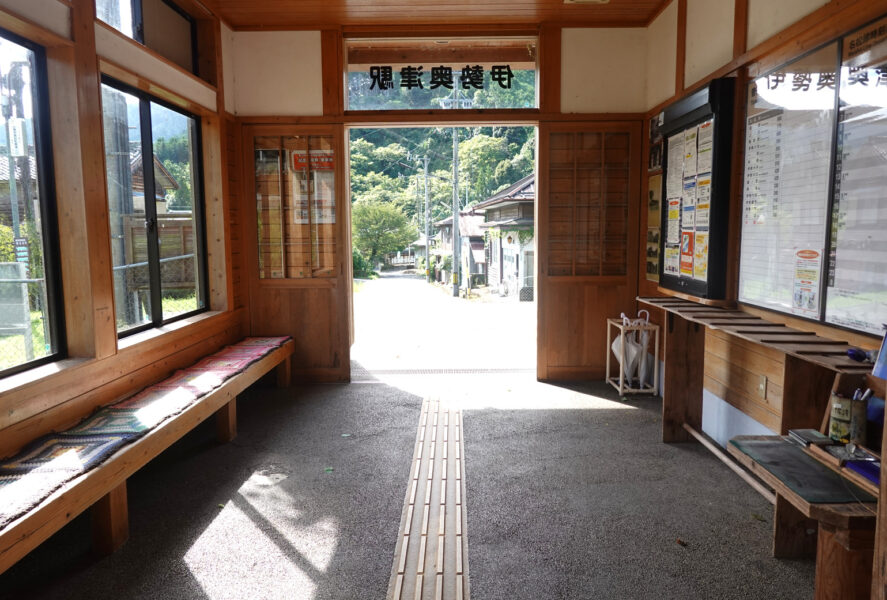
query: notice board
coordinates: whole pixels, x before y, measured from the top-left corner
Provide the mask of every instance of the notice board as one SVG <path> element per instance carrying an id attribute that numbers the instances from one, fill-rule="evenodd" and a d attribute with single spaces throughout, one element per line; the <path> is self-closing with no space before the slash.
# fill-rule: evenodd
<path id="1" fill-rule="evenodd" d="M 660 287 L 707 299 L 723 299 L 726 288 L 726 253 L 730 179 L 730 141 L 734 88 L 732 79 L 712 81 L 707 87 L 665 109 L 663 130 L 666 143 L 664 167 L 664 208 L 661 214 L 661 266 Z"/>
<path id="2" fill-rule="evenodd" d="M 887 19 L 882 19 L 752 81 L 747 92 L 746 141 L 740 251 L 739 301 L 878 336 L 887 320 L 887 84 Z"/>

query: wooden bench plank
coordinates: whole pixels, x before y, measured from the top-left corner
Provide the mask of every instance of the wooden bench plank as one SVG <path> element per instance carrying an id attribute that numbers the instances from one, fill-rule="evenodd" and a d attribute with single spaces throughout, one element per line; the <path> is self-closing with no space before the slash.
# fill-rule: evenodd
<path id="1" fill-rule="evenodd" d="M 73 519 L 122 484 L 134 473 L 207 418 L 215 413 L 265 374 L 292 355 L 294 348 L 293 339 L 288 341 L 250 365 L 244 370 L 160 425 L 138 440 L 122 448 L 100 465 L 77 478 L 70 481 L 54 492 L 31 511 L 8 524 L 0 533 L 0 574 Z"/>

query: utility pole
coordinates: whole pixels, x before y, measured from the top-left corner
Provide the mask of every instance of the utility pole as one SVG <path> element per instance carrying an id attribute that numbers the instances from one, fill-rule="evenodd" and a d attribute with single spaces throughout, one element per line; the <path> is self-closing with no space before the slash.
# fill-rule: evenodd
<path id="1" fill-rule="evenodd" d="M 453 241 L 453 258 L 452 262 L 453 276 L 453 297 L 459 297 L 461 262 L 460 252 L 461 248 L 461 238 L 459 228 L 459 216 L 460 202 L 458 190 L 458 129 L 454 126 L 452 131 L 453 141 L 453 158 L 452 162 L 453 166 L 453 233 L 452 237 Z"/>
<path id="2" fill-rule="evenodd" d="M 429 160 L 426 154 L 424 158 L 425 192 L 425 217 L 424 221 L 425 239 L 425 255 L 426 281 L 431 282 L 430 259 L 430 201 L 429 176 Z"/>

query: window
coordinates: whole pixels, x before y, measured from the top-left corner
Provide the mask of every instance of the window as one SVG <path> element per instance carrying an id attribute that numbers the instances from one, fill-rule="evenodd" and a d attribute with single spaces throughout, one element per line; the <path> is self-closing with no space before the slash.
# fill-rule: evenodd
<path id="1" fill-rule="evenodd" d="M 102 101 L 117 330 L 121 335 L 137 331 L 205 310 L 205 258 L 203 230 L 199 129 L 197 117 L 167 106 L 141 92 L 105 78 L 102 87 Z"/>
<path id="2" fill-rule="evenodd" d="M 462 109 L 513 109 L 538 108 L 536 50 L 538 41 L 532 37 L 499 37 L 495 38 L 397 39 L 350 39 L 346 41 L 347 77 L 347 110 Z"/>
<path id="3" fill-rule="evenodd" d="M 177 5 L 167 0 L 96 0 L 96 17 L 129 37 L 141 43 L 190 72 L 196 72 L 196 21 Z"/>
<path id="4" fill-rule="evenodd" d="M 62 341 L 60 284 L 58 280 L 55 212 L 51 177 L 50 146 L 45 57 L 41 48 L 0 30 L 0 164 L 0 374 L 8 374 L 59 358 Z"/>
<path id="5" fill-rule="evenodd" d="M 335 277 L 336 235 L 335 186 L 335 156 L 332 136 L 324 135 L 305 136 L 268 136 L 256 137 L 254 147 L 259 259 L 259 278 L 264 279 L 324 277 Z"/>

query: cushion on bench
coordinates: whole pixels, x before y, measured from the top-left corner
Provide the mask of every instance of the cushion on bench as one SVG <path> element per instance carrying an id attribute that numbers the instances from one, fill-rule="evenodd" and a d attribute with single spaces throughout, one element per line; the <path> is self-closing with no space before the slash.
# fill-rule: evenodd
<path id="1" fill-rule="evenodd" d="M 49 434 L 35 440 L 13 456 L 0 462 L 0 529 L 38 504 L 66 482 L 97 466 L 125 445 L 133 442 L 189 406 L 291 339 L 287 337 L 249 337 L 238 343 L 224 348 L 189 367 L 175 372 L 172 376 L 124 400 L 99 409 L 78 424 L 64 431 Z"/>

